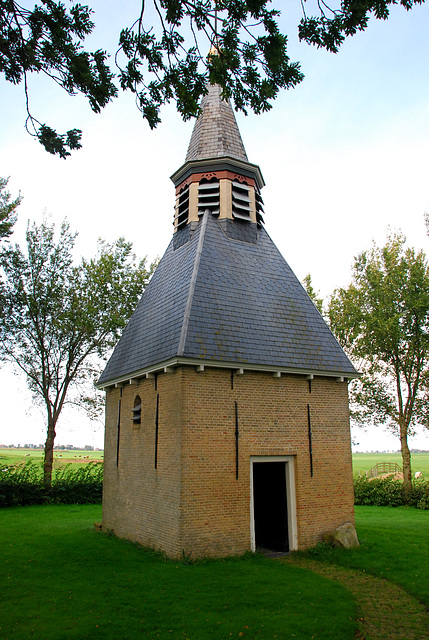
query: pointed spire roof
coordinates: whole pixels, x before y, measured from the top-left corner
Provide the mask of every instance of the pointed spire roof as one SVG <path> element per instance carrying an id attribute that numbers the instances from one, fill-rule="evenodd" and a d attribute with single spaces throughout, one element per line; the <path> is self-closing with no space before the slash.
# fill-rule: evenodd
<path id="1" fill-rule="evenodd" d="M 355 378 L 358 374 L 300 283 L 264 229 L 255 224 L 244 223 L 226 218 L 216 219 L 207 211 L 200 218 L 176 230 L 168 247 L 96 386 L 103 388 L 174 366 L 185 365 L 249 369 L 268 372 Z M 202 112 L 194 127 L 185 163 L 171 178 L 177 187 L 190 176 L 207 171 L 230 170 L 254 178 L 259 188 L 264 184 L 259 167 L 249 163 L 231 106 L 221 99 L 221 89 L 211 85 L 202 103 Z"/>
<path id="2" fill-rule="evenodd" d="M 235 225 L 229 220 L 219 221 L 207 213 L 194 231 L 188 226 L 176 232 L 97 385 L 103 387 L 170 366 L 185 364 L 251 369 L 265 371 L 353 378 L 357 373 L 304 289 L 264 229 L 255 230 L 252 225 Z"/>
<path id="3" fill-rule="evenodd" d="M 247 156 L 237 124 L 233 110 L 229 101 L 221 100 L 221 88 L 217 85 L 209 85 L 207 93 L 204 97 L 201 104 L 201 112 L 195 124 L 188 149 L 185 162 L 227 157 L 234 158 L 248 163 Z"/>

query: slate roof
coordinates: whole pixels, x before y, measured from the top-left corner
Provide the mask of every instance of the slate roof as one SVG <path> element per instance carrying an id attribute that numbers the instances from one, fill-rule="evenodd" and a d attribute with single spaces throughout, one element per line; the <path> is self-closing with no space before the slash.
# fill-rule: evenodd
<path id="1" fill-rule="evenodd" d="M 253 224 L 227 220 L 218 220 L 206 213 L 204 218 L 193 228 L 189 225 L 175 234 L 98 383 L 102 386 L 143 372 L 174 359 L 186 359 L 208 365 L 212 363 L 257 368 L 354 377 L 357 373 L 295 275 L 265 230 Z"/>
<path id="2" fill-rule="evenodd" d="M 189 145 L 185 161 L 186 162 L 224 157 L 230 157 L 247 162 L 248 159 L 230 102 L 221 99 L 221 88 L 217 85 L 209 85 L 208 92 L 203 98 L 201 104 L 201 113 L 195 124 Z"/>

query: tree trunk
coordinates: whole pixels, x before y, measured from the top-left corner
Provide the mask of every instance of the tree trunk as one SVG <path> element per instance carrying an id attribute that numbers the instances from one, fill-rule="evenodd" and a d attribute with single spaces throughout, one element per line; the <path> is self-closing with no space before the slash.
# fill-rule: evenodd
<path id="1" fill-rule="evenodd" d="M 411 489 L 411 457 L 407 439 L 408 435 L 408 431 L 403 417 L 401 417 L 399 421 L 400 431 L 401 452 L 402 456 L 403 466 L 404 490 L 408 493 Z"/>
<path id="2" fill-rule="evenodd" d="M 48 420 L 48 425 L 47 436 L 44 449 L 44 475 L 43 479 L 44 487 L 48 489 L 51 487 L 52 479 L 53 462 L 54 450 L 54 443 L 56 434 L 55 429 L 56 424 L 55 423 L 51 416 Z"/>

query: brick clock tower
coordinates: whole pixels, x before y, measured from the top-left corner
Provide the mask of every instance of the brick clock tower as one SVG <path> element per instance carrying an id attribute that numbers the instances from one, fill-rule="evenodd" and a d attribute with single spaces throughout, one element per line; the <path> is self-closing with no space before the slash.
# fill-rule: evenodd
<path id="1" fill-rule="evenodd" d="M 354 519 L 352 472 L 347 382 L 358 375 L 310 299 L 265 230 L 261 193 L 264 183 L 259 166 L 249 163 L 230 103 L 223 101 L 218 86 L 210 86 L 194 128 L 185 162 L 171 177 L 176 189 L 175 233 L 97 385 L 106 391 L 105 461 L 103 501 L 103 527 L 122 537 L 159 550 L 174 558 L 187 553 L 193 557 L 234 555 L 261 548 L 282 552 L 316 545 L 324 533 Z"/>

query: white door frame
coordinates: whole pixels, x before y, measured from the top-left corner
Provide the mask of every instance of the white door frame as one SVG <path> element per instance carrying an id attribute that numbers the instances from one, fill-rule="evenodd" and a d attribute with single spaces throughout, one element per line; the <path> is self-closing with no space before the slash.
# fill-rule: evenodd
<path id="1" fill-rule="evenodd" d="M 289 547 L 289 551 L 298 550 L 298 538 L 296 508 L 295 475 L 295 456 L 284 456 L 274 455 L 272 456 L 250 456 L 250 524 L 251 546 L 252 553 L 256 550 L 254 513 L 254 498 L 253 475 L 253 464 L 260 462 L 285 462 L 285 474 L 287 502 L 287 510 Z"/>

